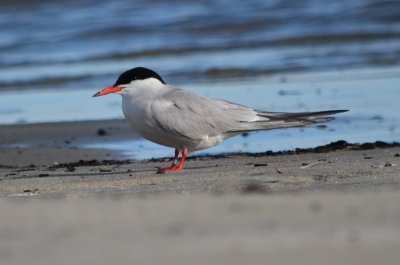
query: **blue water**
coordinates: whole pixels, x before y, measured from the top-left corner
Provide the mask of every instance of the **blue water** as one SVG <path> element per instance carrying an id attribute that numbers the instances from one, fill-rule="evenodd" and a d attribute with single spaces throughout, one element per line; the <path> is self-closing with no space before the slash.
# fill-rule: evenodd
<path id="1" fill-rule="evenodd" d="M 341 115 L 324 129 L 294 129 L 255 133 L 246 138 L 238 137 L 206 152 L 282 150 L 317 145 L 340 139 L 356 142 L 381 140 L 400 141 L 398 112 L 400 60 L 400 2 L 372 0 L 329 1 L 311 0 L 299 2 L 295 0 L 215 1 L 123 1 L 39 1 L 1 1 L 0 8 L 0 124 L 26 123 L 117 118 L 122 118 L 119 95 L 92 99 L 91 94 L 114 82 L 120 72 L 136 66 L 144 66 L 156 70 L 168 83 L 189 89 L 210 97 L 220 98 L 271 111 L 300 111 L 344 108 L 352 111 Z M 129 148 L 124 148 L 127 143 L 111 143 L 108 148 L 121 150 L 137 157 L 148 157 L 164 155 L 164 148 L 142 141 L 129 141 Z"/>
<path id="2" fill-rule="evenodd" d="M 95 88 L 111 82 L 121 71 L 140 65 L 155 69 L 172 83 L 212 81 L 221 78 L 236 78 L 274 73 L 387 65 L 397 65 L 400 61 L 400 1 L 364 0 L 329 1 L 313 0 L 300 1 L 295 0 L 209 1 L 185 1 L 181 0 L 161 1 L 98 0 L 94 1 L 48 1 L 44 0 L 30 1 L 15 1 L 2 1 L 0 11 L 0 90 L 35 89 L 66 89 L 77 90 L 88 87 Z"/>

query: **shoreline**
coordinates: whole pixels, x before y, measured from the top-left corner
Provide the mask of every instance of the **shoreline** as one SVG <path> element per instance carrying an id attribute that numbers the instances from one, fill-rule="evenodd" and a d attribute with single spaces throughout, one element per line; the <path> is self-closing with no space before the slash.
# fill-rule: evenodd
<path id="1" fill-rule="evenodd" d="M 131 157 L 127 157 L 117 150 L 85 147 L 88 143 L 93 144 L 100 144 L 125 141 L 134 141 L 142 139 L 129 125 L 124 119 L 113 119 L 111 120 L 101 120 L 66 122 L 58 122 L 23 124 L 5 125 L 0 125 L 0 130 L 1 134 L 0 141 L 0 166 L 25 167 L 33 164 L 38 166 L 77 162 L 81 160 L 87 161 L 94 160 L 138 160 Z M 230 152 L 214 154 L 191 154 L 187 159 L 209 159 L 234 156 L 248 156 L 252 157 L 299 154 L 331 152 L 341 150 L 368 150 L 378 148 L 388 148 L 400 146 L 398 142 L 390 142 L 379 141 L 363 143 L 349 143 L 343 140 L 339 140 L 328 144 L 307 148 L 294 148 L 290 150 L 255 152 Z M 159 158 L 139 159 L 145 161 L 162 161 L 169 160 L 171 157 L 157 157 Z"/>
<path id="2" fill-rule="evenodd" d="M 156 167 L 165 166 L 171 163 L 171 158 L 140 160 L 83 160 L 77 161 L 75 155 L 69 156 L 65 149 L 57 151 L 73 162 L 61 162 L 44 165 L 8 166 L 3 164 L 0 168 L 0 197 L 32 195 L 39 198 L 63 198 L 71 196 L 84 197 L 107 197 L 182 194 L 235 194 L 250 193 L 273 194 L 324 191 L 340 192 L 382 190 L 387 191 L 400 191 L 400 177 L 398 173 L 400 162 L 400 146 L 395 147 L 354 150 L 345 149 L 328 152 L 315 152 L 292 154 L 264 155 L 241 155 L 201 156 L 189 158 L 182 172 L 173 172 L 165 174 L 156 174 Z M 3 150 L 3 157 L 12 157 L 9 151 Z M 44 156 L 53 153 L 41 151 Z M 83 154 L 84 150 L 74 150 Z"/>

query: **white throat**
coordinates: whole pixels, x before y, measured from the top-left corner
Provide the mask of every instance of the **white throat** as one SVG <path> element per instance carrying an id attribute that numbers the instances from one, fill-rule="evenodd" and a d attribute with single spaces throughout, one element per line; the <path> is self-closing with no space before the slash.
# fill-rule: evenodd
<path id="1" fill-rule="evenodd" d="M 133 80 L 130 84 L 124 85 L 124 89 L 120 93 L 123 97 L 132 100 L 132 99 L 136 101 L 140 99 L 150 99 L 158 96 L 166 92 L 171 89 L 166 85 L 162 83 L 157 79 L 153 78 L 148 78 L 144 80 Z"/>

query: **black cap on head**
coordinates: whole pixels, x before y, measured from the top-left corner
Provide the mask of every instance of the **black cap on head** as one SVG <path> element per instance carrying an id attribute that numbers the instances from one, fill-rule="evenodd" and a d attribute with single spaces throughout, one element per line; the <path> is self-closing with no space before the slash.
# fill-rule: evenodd
<path id="1" fill-rule="evenodd" d="M 155 72 L 149 69 L 142 67 L 138 67 L 131 69 L 121 74 L 114 85 L 116 85 L 115 86 L 128 84 L 135 80 L 143 80 L 149 78 L 153 78 L 158 79 L 161 83 L 166 84 L 160 76 Z"/>

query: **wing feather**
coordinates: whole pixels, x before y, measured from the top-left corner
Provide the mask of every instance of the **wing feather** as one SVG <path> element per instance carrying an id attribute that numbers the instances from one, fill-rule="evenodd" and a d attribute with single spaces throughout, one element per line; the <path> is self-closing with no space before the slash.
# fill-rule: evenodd
<path id="1" fill-rule="evenodd" d="M 248 122 L 257 119 L 257 112 L 252 109 L 225 101 L 211 99 L 197 95 L 189 91 L 175 89 L 154 100 L 151 106 L 151 112 L 156 123 L 165 131 L 169 133 L 194 139 L 200 139 L 206 136 L 217 135 L 226 132 L 242 130 L 248 127 Z"/>

